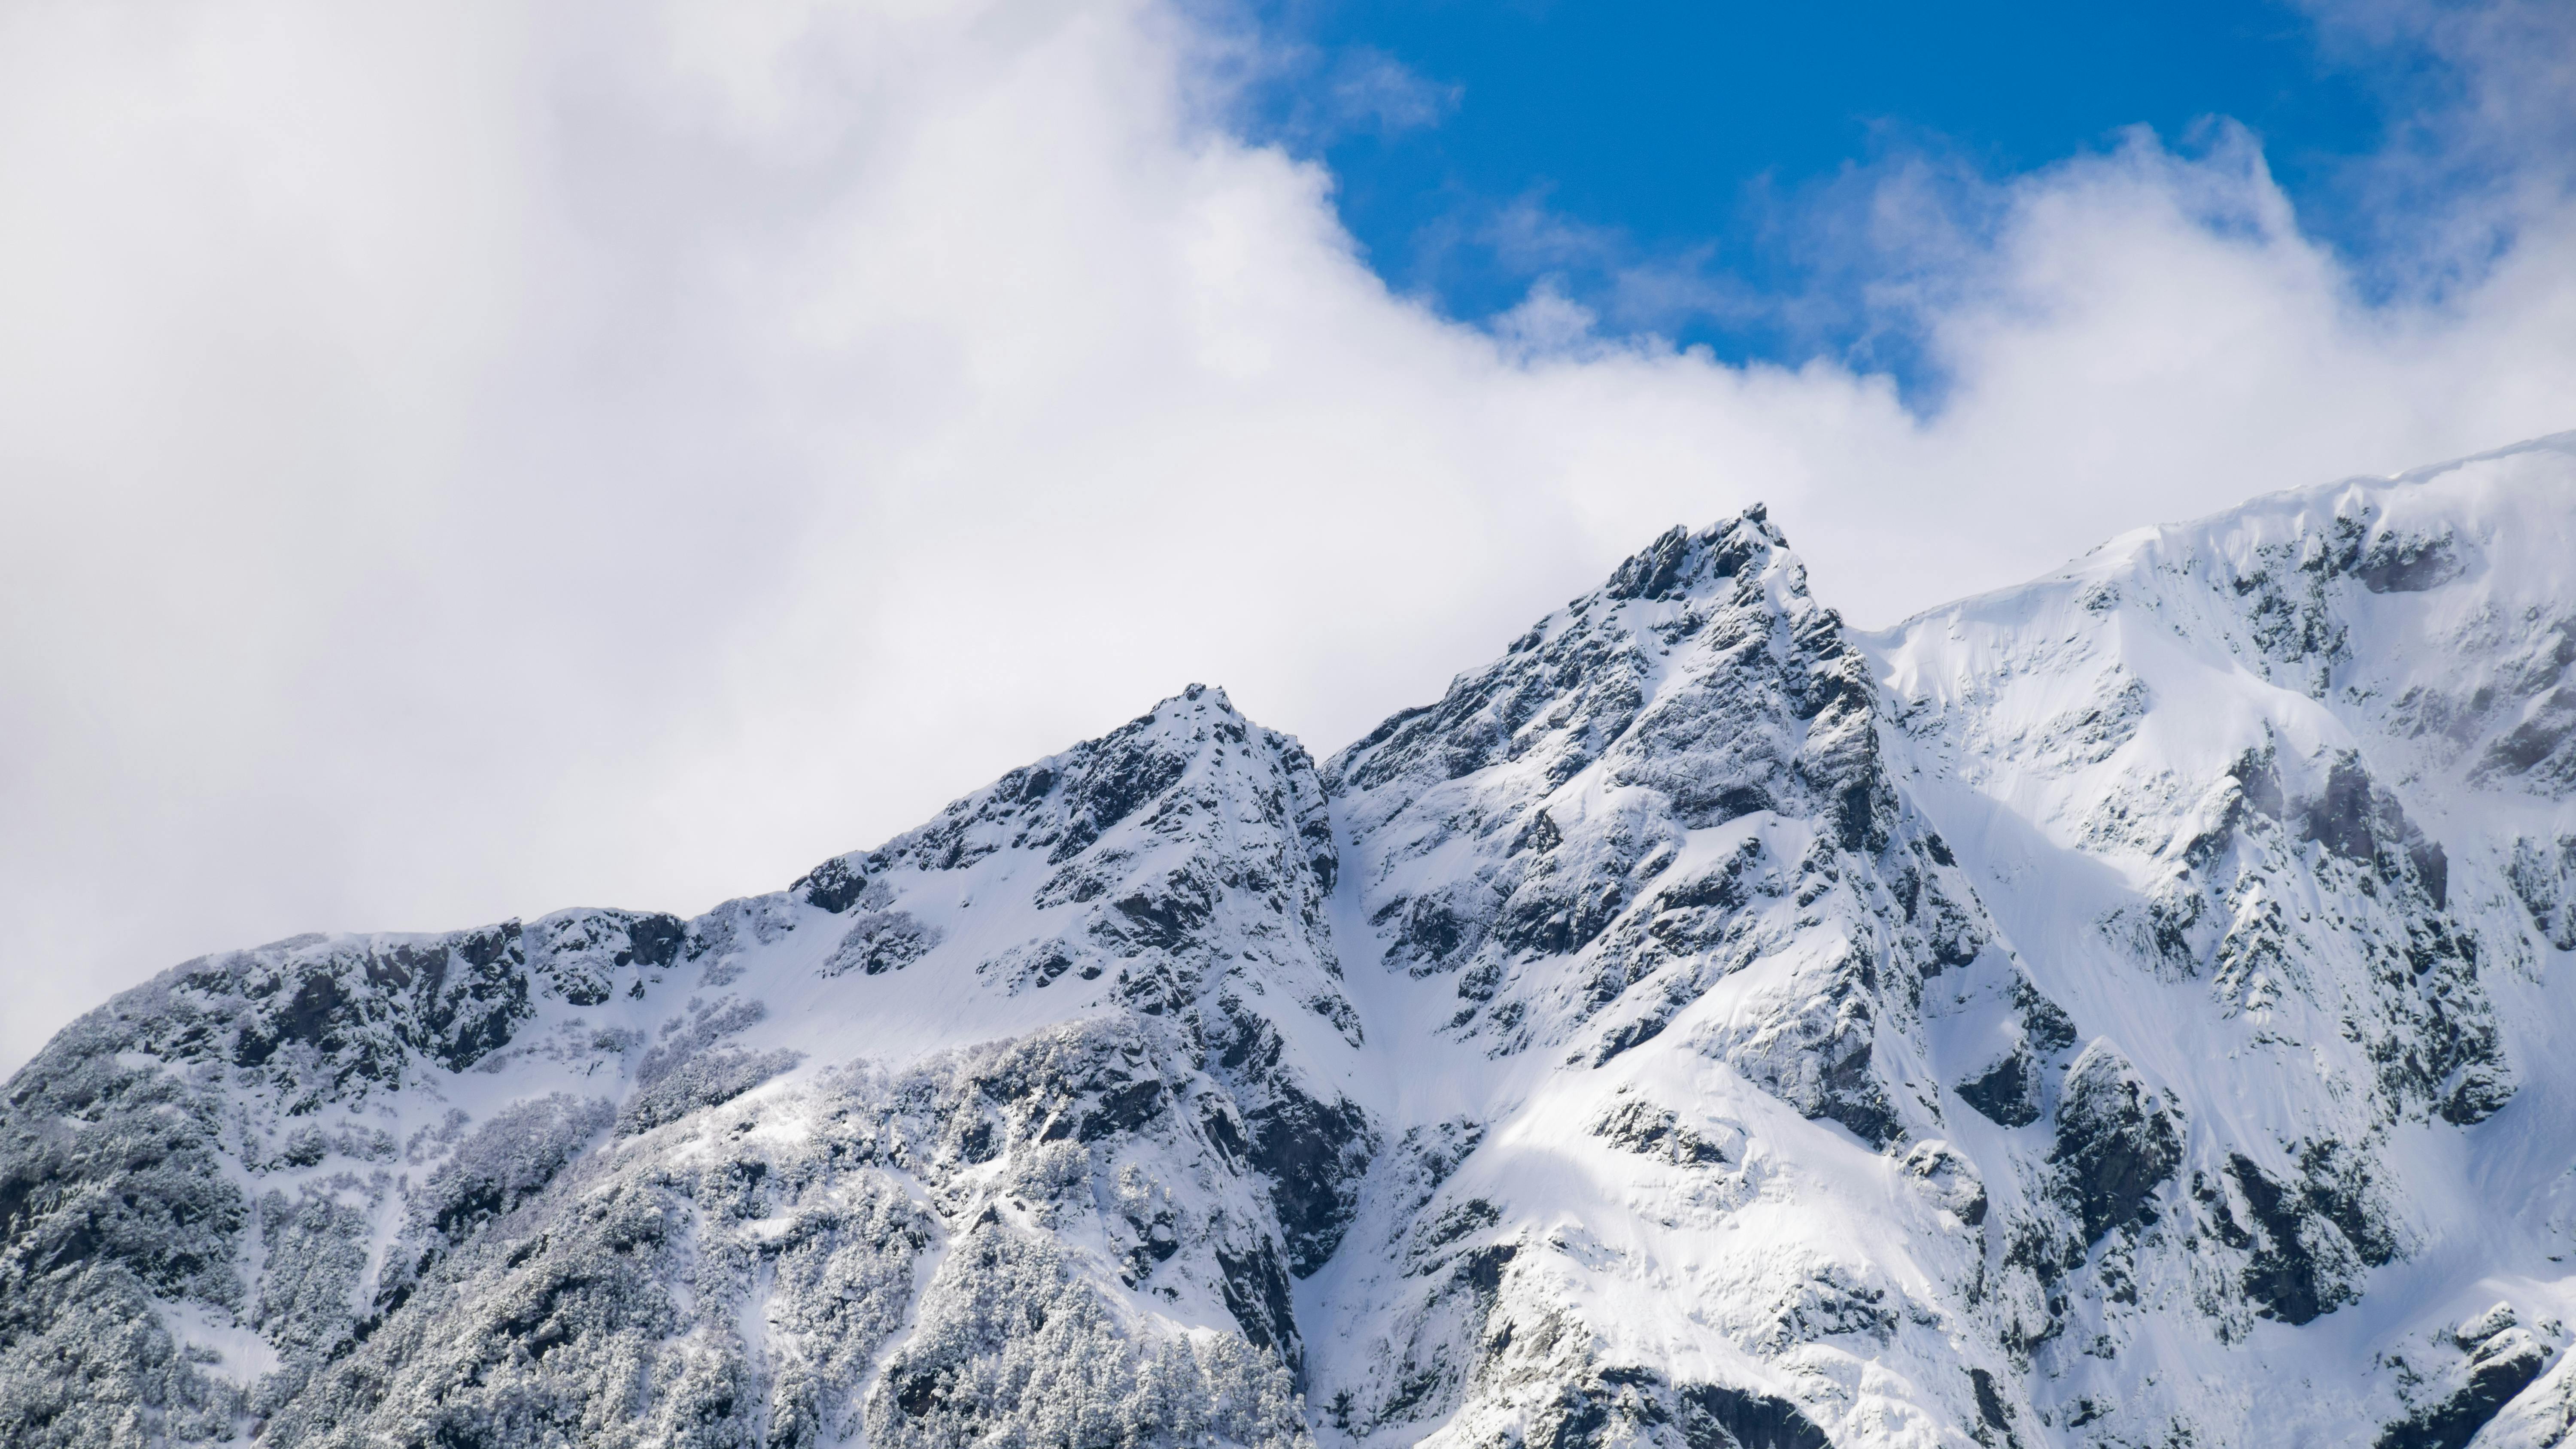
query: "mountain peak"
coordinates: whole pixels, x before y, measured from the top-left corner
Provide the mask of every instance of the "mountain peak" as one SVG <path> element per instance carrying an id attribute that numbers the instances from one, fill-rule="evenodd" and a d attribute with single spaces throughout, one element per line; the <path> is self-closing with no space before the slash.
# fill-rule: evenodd
<path id="1" fill-rule="evenodd" d="M 2576 725 L 2576 448 L 2559 438 L 2389 480 L 2338 482 L 2119 541 L 2053 577 L 1859 637 L 1821 602 L 1765 509 L 1662 534 L 1426 706 L 1397 714 L 1323 767 L 1205 683 L 959 798 L 914 830 L 694 919 L 590 909 L 435 936 L 302 937 L 192 962 L 76 1022 L 10 1083 L 0 1114 L 0 1429 L 8 1444 L 707 1443 L 1425 1449 L 2285 1442 L 2545 1446 L 2576 1422 L 2576 1176 L 2553 1114 L 2576 1095 Z"/>
<path id="2" fill-rule="evenodd" d="M 1672 600 L 1704 594 L 1775 550 L 1787 550 L 1787 539 L 1769 522 L 1765 505 L 1755 502 L 1734 519 L 1710 525 L 1696 532 L 1677 525 L 1619 565 L 1599 592 L 1611 600 Z"/>
<path id="3" fill-rule="evenodd" d="M 1246 719 L 1232 703 L 1229 695 L 1222 687 L 1193 682 L 1181 691 L 1158 702 L 1142 719 L 1176 718 L 1182 715 L 1201 716 L 1223 716 L 1238 720 Z"/>
<path id="4" fill-rule="evenodd" d="M 1812 718 L 1858 677 L 1842 641 L 1840 616 L 1808 595 L 1805 568 L 1758 503 L 1736 517 L 1693 531 L 1676 526 L 1619 565 L 1603 585 L 1539 620 L 1489 666 L 1457 677 L 1438 703 L 1400 712 L 1326 764 L 1326 785 L 1372 792 L 1381 808 L 1403 809 L 1419 791 L 1501 763 L 1515 763 L 1516 788 L 1544 794 L 1580 773 L 1646 716 L 1659 696 L 1747 670 L 1764 680 L 1756 689 L 1767 698 L 1784 688 L 1796 695 L 1799 719 Z M 1415 781 L 1410 790 L 1388 794 L 1376 788 L 1399 774 Z"/>

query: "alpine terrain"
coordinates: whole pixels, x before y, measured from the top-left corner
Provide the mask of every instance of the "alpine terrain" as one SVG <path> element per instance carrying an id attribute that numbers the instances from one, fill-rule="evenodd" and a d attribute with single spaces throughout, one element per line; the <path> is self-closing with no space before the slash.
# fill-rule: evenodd
<path id="1" fill-rule="evenodd" d="M 908 833 L 697 917 L 587 908 L 435 935 L 305 936 L 185 963 L 68 1027 L 0 1097 L 0 1441 L 12 1446 L 844 1446 L 878 1449 L 1508 1449 L 2344 1445 L 2500 1449 L 2576 1439 L 2576 433 L 2405 476 L 2316 487 L 2113 541 L 2056 575 L 1864 634 L 1822 602 L 1764 510 L 1663 536 L 1447 690 L 1322 761 L 1196 685 L 1110 734 L 1009 773 Z"/>

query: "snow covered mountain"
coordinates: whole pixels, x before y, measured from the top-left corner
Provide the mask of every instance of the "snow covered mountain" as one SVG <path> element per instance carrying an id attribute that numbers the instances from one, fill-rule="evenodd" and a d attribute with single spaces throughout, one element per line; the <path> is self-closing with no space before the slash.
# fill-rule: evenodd
<path id="1" fill-rule="evenodd" d="M 302 937 L 185 964 L 78 1021 L 10 1082 L 0 1106 L 0 1438 L 13 1445 L 277 1445 L 1468 1446 L 2556 1445 L 2576 1435 L 2576 1010 L 2560 977 L 2576 962 L 2576 434 L 2420 473 L 2274 495 L 2213 519 L 2125 536 L 2054 576 L 1865 635 L 1842 625 L 1762 512 L 1663 537 L 1449 690 L 1323 763 L 1197 686 L 1112 734 L 1011 773 L 913 832 L 697 918 L 590 909 L 437 936 Z"/>

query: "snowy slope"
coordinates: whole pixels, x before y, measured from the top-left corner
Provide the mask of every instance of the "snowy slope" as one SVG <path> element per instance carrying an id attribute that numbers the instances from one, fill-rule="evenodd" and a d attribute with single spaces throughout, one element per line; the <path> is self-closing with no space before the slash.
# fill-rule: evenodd
<path id="1" fill-rule="evenodd" d="M 7 1230 L 0 1414 L 13 1444 L 191 1441 L 264 1432 L 269 1443 L 931 1443 L 988 1420 L 1173 1432 L 1213 1420 L 1239 1443 L 1297 1436 L 1289 1373 L 1302 1359 L 1289 1275 L 1337 1246 L 1373 1137 L 1336 1085 L 1362 1046 L 1323 917 L 1336 859 L 1312 763 L 1294 742 L 1241 720 L 1219 691 L 1194 689 L 1110 736 L 1016 772 L 878 850 L 831 860 L 784 893 L 729 903 L 695 920 L 583 911 L 442 937 L 303 938 L 183 966 L 72 1027 L 11 1083 L 0 1213 Z"/>
<path id="2" fill-rule="evenodd" d="M 1960 1317 L 1980 1279 L 1988 1189 L 1946 1142 L 1927 981 L 1961 981 L 1952 1034 L 1982 1042 L 2055 1017 L 2001 950 L 1944 846 L 1897 794 L 1879 755 L 1867 661 L 1805 589 L 1803 570 L 1759 511 L 1695 536 L 1677 529 L 1427 710 L 1396 718 L 1326 767 L 1348 837 L 1345 949 L 1384 966 L 1378 1009 L 1441 1068 L 1405 1082 L 1380 1111 L 1401 1147 L 1380 1168 L 1349 1259 L 1324 1277 L 1309 1314 L 1334 1334 L 1308 1389 L 1334 1430 L 1375 1443 L 1442 1435 L 1476 1443 L 1637 1436 L 1669 1425 L 1711 1441 L 1861 1442 L 1977 1420 L 1978 1372 L 2005 1383 L 2006 1353 Z"/>
<path id="3" fill-rule="evenodd" d="M 2563 903 L 2576 842 L 2576 694 L 2561 676 L 2576 656 L 2576 443 L 2561 438 L 2384 483 L 2356 482 L 2269 497 L 2218 518 L 2117 539 L 2057 577 L 1938 610 L 1866 643 L 1880 665 L 1910 793 L 1956 845 L 1994 917 L 2083 1033 L 2117 1045 L 2174 1103 L 2182 1148 L 2162 1187 L 2160 1220 L 2069 1271 L 2066 1330 L 2034 1355 L 2034 1398 L 2150 1443 L 2179 1425 L 2226 1443 L 2274 1433 L 2353 1443 L 2440 1404 L 2464 1352 L 2449 1331 L 2505 1298 L 2559 1346 L 2568 1116 L 2573 1020 L 2550 976 L 2565 969 Z M 2106 1269 L 2135 1280 L 2135 1301 L 2109 1291 Z"/>
<path id="4" fill-rule="evenodd" d="M 2576 928 L 2576 437 L 2391 479 L 2309 489 L 2112 542 L 2060 574 L 1864 636 L 1842 626 L 1763 512 L 1662 538 L 1481 667 L 1325 763 L 1196 686 L 1120 730 L 1009 774 L 913 832 L 697 918 L 592 909 L 436 936 L 307 937 L 189 963 L 76 1023 L 12 1081 L 0 1106 L 0 1438 L 12 1444 L 1440 1445 L 1733 1445 L 2560 1444 L 2576 1424 L 2568 1240 L 2576 1225 L 2576 1020 L 2559 985 Z"/>

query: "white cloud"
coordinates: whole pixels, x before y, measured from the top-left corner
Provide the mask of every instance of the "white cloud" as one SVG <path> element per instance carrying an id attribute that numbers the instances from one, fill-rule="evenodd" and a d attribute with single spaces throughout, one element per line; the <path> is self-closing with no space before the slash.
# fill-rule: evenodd
<path id="1" fill-rule="evenodd" d="M 2397 468 L 2576 424 L 2576 235 L 2559 198 L 2518 193 L 2514 247 L 2435 301 L 2364 307 L 2335 261 L 2304 238 L 2246 142 L 2186 161 L 2144 139 L 2016 184 L 2000 231 L 1902 298 L 1954 381 L 1942 412 L 1909 415 L 1889 382 L 1830 366 L 1740 369 L 1599 333 L 1571 303 L 1542 295 L 1498 337 L 1389 296 L 1336 225 L 1327 174 L 1224 132 L 1210 77 L 1241 43 L 1142 0 L 980 5 L 346 6 L 28 5 L 0 15 L 0 842 L 0 1064 L 18 1061 L 73 1012 L 183 955 L 307 929 L 438 928 L 587 901 L 698 909 L 914 823 L 947 798 L 1203 679 L 1323 751 L 1440 686 L 1662 527 L 1769 499 L 1827 595 L 1866 623 L 2038 570 L 2116 530 L 2332 474 Z"/>
<path id="2" fill-rule="evenodd" d="M 1323 90 L 1332 122 L 1341 128 L 1372 130 L 1382 135 L 1439 124 L 1461 101 L 1462 87 L 1430 81 L 1379 49 L 1355 46 L 1337 57 Z"/>

